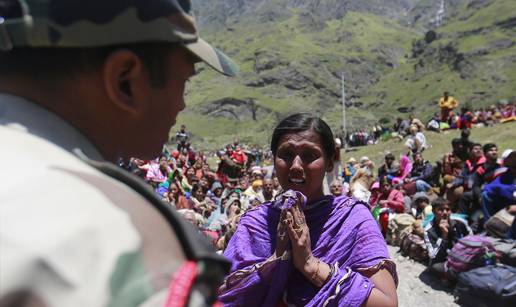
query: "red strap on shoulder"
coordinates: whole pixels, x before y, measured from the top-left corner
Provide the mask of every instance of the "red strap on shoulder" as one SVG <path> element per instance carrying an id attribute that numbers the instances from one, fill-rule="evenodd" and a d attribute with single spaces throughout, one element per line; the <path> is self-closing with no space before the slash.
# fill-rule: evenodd
<path id="1" fill-rule="evenodd" d="M 182 307 L 187 306 L 189 296 L 193 285 L 197 276 L 198 270 L 196 262 L 192 261 L 188 261 L 183 263 L 172 279 L 169 288 L 167 299 L 165 303 L 164 307 Z"/>

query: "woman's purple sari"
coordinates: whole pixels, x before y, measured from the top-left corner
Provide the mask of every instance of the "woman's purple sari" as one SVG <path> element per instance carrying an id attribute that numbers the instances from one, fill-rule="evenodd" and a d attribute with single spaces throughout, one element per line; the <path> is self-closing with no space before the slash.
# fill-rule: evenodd
<path id="1" fill-rule="evenodd" d="M 281 300 L 297 306 L 360 306 L 366 301 L 374 286 L 365 275 L 374 273 L 382 268 L 388 269 L 397 284 L 397 277 L 394 263 L 390 261 L 386 245 L 377 225 L 370 212 L 367 204 L 346 196 L 338 197 L 326 196 L 317 202 L 308 206 L 304 211 L 310 232 L 313 254 L 326 263 L 335 266 L 337 273 L 319 290 L 297 270 L 293 266 L 290 257 L 278 258 L 273 256 L 276 244 L 276 230 L 281 210 L 274 207 L 271 203 L 267 203 L 247 212 L 241 219 L 240 223 L 225 252 L 225 256 L 233 261 L 232 272 L 226 279 L 220 290 L 220 300 L 227 306 L 277 306 Z"/>

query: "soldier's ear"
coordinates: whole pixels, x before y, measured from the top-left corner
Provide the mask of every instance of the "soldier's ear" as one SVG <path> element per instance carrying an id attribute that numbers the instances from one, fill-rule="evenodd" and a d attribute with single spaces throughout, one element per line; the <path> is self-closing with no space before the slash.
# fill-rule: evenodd
<path id="1" fill-rule="evenodd" d="M 134 115 L 138 113 L 143 106 L 142 97 L 146 97 L 148 93 L 146 92 L 149 88 L 148 84 L 148 76 L 146 76 L 146 72 L 143 68 L 143 64 L 140 58 L 132 51 L 125 49 L 121 49 L 113 52 L 107 56 L 104 62 L 102 73 L 103 80 L 106 93 L 112 103 L 121 110 L 128 112 Z"/>

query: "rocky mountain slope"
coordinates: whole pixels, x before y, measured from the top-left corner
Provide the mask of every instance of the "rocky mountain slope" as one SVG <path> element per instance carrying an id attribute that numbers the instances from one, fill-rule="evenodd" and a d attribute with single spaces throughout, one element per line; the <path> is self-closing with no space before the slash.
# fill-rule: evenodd
<path id="1" fill-rule="evenodd" d="M 268 142 L 274 124 L 287 114 L 298 111 L 309 111 L 317 113 L 330 122 L 334 130 L 339 130 L 341 119 L 341 74 L 345 77 L 348 126 L 359 129 L 377 121 L 390 122 L 396 117 L 411 112 L 424 119 L 437 109 L 436 101 L 444 90 L 452 92 L 459 101 L 474 106 L 489 105 L 501 99 L 510 99 L 515 96 L 516 66 L 516 2 L 510 0 L 231 0 L 193 0 L 203 37 L 230 55 L 239 64 L 241 72 L 239 77 L 231 79 L 220 77 L 201 66 L 198 75 L 192 80 L 187 98 L 187 110 L 179 116 L 179 123 L 185 123 L 204 147 L 217 147 L 238 135 L 243 141 L 264 144 Z"/>

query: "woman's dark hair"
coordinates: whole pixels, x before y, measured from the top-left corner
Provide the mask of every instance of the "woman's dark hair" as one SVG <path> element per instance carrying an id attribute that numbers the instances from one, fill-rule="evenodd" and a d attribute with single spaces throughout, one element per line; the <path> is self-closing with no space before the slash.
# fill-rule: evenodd
<path id="1" fill-rule="evenodd" d="M 332 131 L 325 121 L 308 113 L 298 113 L 291 115 L 281 121 L 274 130 L 271 141 L 271 150 L 274 156 L 276 155 L 280 139 L 285 135 L 301 132 L 309 130 L 313 130 L 320 135 L 321 138 L 325 156 L 329 160 L 333 160 L 336 152 L 336 147 L 334 137 Z"/>
<path id="2" fill-rule="evenodd" d="M 179 184 L 176 180 L 174 180 L 170 182 L 168 190 L 170 191 L 173 185 L 175 185 L 177 187 L 178 191 L 178 195 L 183 195 L 182 191 Z"/>
<path id="3" fill-rule="evenodd" d="M 205 195 L 206 193 L 206 191 L 203 186 L 202 186 L 198 183 L 196 183 L 192 185 L 191 193 L 192 197 L 195 197 L 196 192 L 199 190 L 201 190 Z"/>

